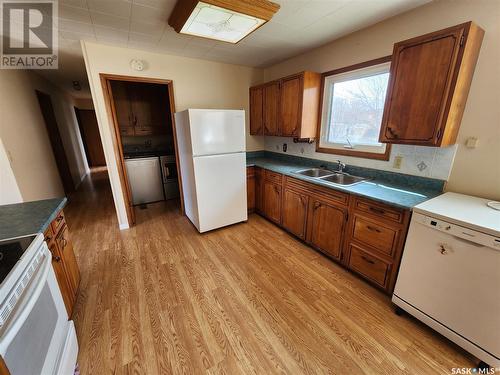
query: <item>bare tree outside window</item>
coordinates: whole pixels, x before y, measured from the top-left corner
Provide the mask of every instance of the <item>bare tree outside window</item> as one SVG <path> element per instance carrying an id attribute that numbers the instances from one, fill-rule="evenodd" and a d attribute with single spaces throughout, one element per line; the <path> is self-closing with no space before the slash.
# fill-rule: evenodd
<path id="1" fill-rule="evenodd" d="M 385 72 L 379 74 L 340 82 L 332 83 L 330 87 L 331 93 L 331 110 L 329 120 L 328 133 L 327 138 L 329 143 L 368 145 L 379 146 L 378 138 L 381 124 L 389 75 L 390 74 Z"/>

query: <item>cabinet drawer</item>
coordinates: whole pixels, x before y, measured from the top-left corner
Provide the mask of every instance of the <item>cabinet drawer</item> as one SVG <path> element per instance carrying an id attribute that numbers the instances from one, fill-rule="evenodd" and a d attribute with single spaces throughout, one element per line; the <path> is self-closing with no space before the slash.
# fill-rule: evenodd
<path id="1" fill-rule="evenodd" d="M 383 287 L 385 287 L 387 277 L 389 269 L 389 265 L 381 260 L 369 254 L 351 243 L 350 248 L 349 268 L 359 273 L 368 279 Z"/>
<path id="2" fill-rule="evenodd" d="M 290 189 L 319 197 L 324 200 L 333 204 L 338 204 L 347 205 L 349 201 L 349 195 L 345 193 L 326 187 L 321 186 L 308 182 L 291 177 L 285 175 L 285 186 Z"/>
<path id="3" fill-rule="evenodd" d="M 58 215 L 56 217 L 52 222 L 51 225 L 53 234 L 56 235 L 59 233 L 60 229 L 64 226 L 65 222 L 65 219 L 63 211 L 60 211 Z"/>
<path id="4" fill-rule="evenodd" d="M 281 185 L 282 181 L 282 175 L 279 173 L 268 170 L 265 170 L 265 174 L 264 175 L 265 179 Z"/>
<path id="5" fill-rule="evenodd" d="M 354 218 L 353 235 L 352 233 L 353 238 L 363 243 L 370 245 L 388 256 L 392 256 L 395 241 L 397 234 L 397 230 L 388 227 L 367 219 L 356 215 Z"/>
<path id="6" fill-rule="evenodd" d="M 355 209 L 362 212 L 368 213 L 372 215 L 390 220 L 395 222 L 402 223 L 404 218 L 404 210 L 386 206 L 386 205 L 376 202 L 357 198 L 355 202 Z"/>

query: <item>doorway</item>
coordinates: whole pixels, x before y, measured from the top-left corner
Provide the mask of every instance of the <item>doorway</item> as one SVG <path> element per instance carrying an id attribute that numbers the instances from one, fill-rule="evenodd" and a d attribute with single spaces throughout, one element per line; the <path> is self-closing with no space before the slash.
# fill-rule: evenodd
<path id="1" fill-rule="evenodd" d="M 101 140 L 95 111 L 92 109 L 80 109 L 75 107 L 75 112 L 84 147 L 86 157 L 89 167 L 93 168 L 106 166 L 106 162 Z"/>
<path id="2" fill-rule="evenodd" d="M 60 134 L 50 95 L 49 95 L 38 90 L 35 90 L 47 131 L 53 153 L 55 158 L 56 164 L 62 183 L 65 194 L 67 195 L 75 190 L 74 182 L 70 170 L 69 165 Z"/>
<path id="3" fill-rule="evenodd" d="M 115 153 L 124 198 L 127 208 L 128 221 L 130 225 L 135 224 L 136 219 L 135 210 L 147 208 L 150 203 L 167 201 L 171 207 L 176 201 L 183 213 L 182 184 L 180 173 L 177 173 L 179 166 L 174 114 L 175 110 L 172 81 L 165 80 L 100 74 L 109 117 L 113 124 Z"/>

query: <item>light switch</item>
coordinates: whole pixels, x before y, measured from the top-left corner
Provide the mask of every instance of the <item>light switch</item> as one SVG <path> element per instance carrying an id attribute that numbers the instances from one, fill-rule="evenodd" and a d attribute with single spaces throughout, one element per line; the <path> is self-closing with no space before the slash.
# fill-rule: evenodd
<path id="1" fill-rule="evenodd" d="M 466 139 L 465 146 L 470 149 L 473 149 L 477 147 L 478 142 L 478 138 L 474 137 L 470 137 Z"/>

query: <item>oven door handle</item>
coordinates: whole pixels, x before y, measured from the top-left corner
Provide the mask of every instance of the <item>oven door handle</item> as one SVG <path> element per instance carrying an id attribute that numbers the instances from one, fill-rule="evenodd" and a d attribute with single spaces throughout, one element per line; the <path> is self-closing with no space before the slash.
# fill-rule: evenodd
<path id="1" fill-rule="evenodd" d="M 24 292 L 17 304 L 14 312 L 9 318 L 2 329 L 0 329 L 1 334 L 0 339 L 0 354 L 4 356 L 10 344 L 17 334 L 27 317 L 31 312 L 41 293 L 44 286 L 45 286 L 51 266 L 51 256 L 45 243 L 44 246 L 44 258 L 41 265 L 37 271 L 37 275 L 30 281 L 30 286 Z"/>

